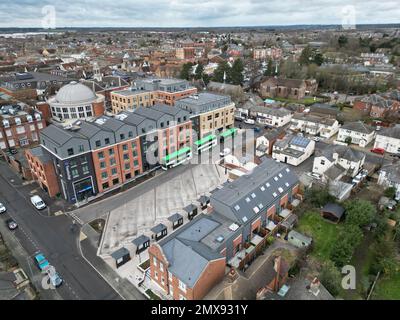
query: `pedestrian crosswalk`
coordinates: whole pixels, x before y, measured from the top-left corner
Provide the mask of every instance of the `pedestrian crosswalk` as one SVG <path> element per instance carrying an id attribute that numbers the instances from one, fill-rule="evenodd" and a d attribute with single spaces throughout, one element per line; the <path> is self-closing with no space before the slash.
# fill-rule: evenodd
<path id="1" fill-rule="evenodd" d="M 85 224 L 84 223 L 84 221 L 81 221 L 83 220 L 79 218 L 75 213 L 71 213 L 70 215 L 75 221 L 81 225 Z"/>

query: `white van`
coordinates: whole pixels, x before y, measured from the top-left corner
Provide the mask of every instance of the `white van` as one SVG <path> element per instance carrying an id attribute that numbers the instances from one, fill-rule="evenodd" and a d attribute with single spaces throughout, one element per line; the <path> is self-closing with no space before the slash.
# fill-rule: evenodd
<path id="1" fill-rule="evenodd" d="M 39 210 L 46 208 L 46 204 L 45 203 L 41 198 L 41 197 L 37 195 L 30 197 L 31 202 L 34 206 L 36 208 Z"/>

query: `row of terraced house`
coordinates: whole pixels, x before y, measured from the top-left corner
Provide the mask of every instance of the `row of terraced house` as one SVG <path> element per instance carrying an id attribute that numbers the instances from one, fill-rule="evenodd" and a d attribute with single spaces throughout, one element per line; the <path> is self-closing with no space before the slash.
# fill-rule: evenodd
<path id="1" fill-rule="evenodd" d="M 163 293 L 171 299 L 180 300 L 201 299 L 232 270 L 241 270 L 258 255 L 266 244 L 267 237 L 277 232 L 279 225 L 279 216 L 297 197 L 299 190 L 299 181 L 297 175 L 290 170 L 288 166 L 270 159 L 265 159 L 260 165 L 254 168 L 251 174 L 242 176 L 236 180 L 224 184 L 222 188 L 212 192 L 210 199 L 211 212 L 205 214 L 201 214 L 169 235 L 158 242 L 152 244 L 149 249 L 150 267 L 150 277 Z"/>

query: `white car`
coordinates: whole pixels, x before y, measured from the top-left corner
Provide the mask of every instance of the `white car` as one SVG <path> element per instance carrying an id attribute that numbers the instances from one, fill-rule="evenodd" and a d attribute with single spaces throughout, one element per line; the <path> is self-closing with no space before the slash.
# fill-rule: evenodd
<path id="1" fill-rule="evenodd" d="M 318 142 L 322 140 L 320 137 L 313 137 L 312 139 L 316 142 Z"/>
<path id="2" fill-rule="evenodd" d="M 220 154 L 221 157 L 224 157 L 230 154 L 231 152 L 232 151 L 228 148 L 225 148 Z"/>
<path id="3" fill-rule="evenodd" d="M 46 209 L 46 205 L 45 203 L 41 198 L 41 197 L 37 195 L 30 197 L 31 202 L 35 207 L 36 208 L 40 210 L 44 209 L 45 207 Z"/>
<path id="4" fill-rule="evenodd" d="M 5 212 L 6 211 L 6 207 L 1 203 L 0 204 L 0 214 Z"/>
<path id="5" fill-rule="evenodd" d="M 246 119 L 245 118 L 244 123 L 249 124 L 255 124 L 255 121 L 252 119 Z"/>

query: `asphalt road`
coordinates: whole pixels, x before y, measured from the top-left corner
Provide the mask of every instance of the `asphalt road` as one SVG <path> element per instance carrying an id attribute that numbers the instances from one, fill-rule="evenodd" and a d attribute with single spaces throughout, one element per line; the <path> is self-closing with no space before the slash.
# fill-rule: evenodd
<path id="1" fill-rule="evenodd" d="M 83 259 L 77 246 L 78 240 L 79 228 L 72 233 L 70 229 L 71 219 L 64 215 L 53 217 L 47 217 L 43 215 L 32 206 L 29 201 L 28 195 L 23 195 L 16 189 L 2 176 L 0 176 L 0 201 L 7 207 L 7 213 L 3 215 L 0 219 L 5 220 L 9 215 L 18 223 L 19 227 L 13 234 L 28 254 L 27 258 L 29 265 L 32 269 L 28 271 L 30 277 L 34 279 L 34 282 L 37 286 L 41 278 L 32 262 L 35 252 L 40 251 L 45 254 L 51 265 L 53 265 L 64 280 L 64 284 L 55 290 L 54 294 L 42 295 L 43 299 L 56 299 L 59 295 L 62 299 L 73 300 L 105 300 L 122 299 L 89 264 Z"/>

